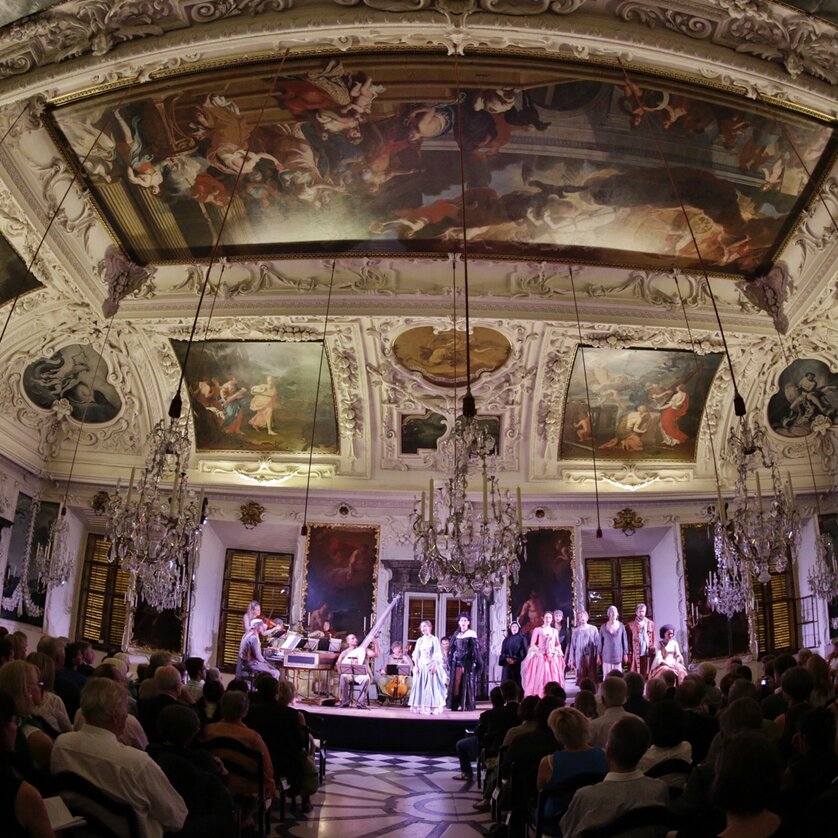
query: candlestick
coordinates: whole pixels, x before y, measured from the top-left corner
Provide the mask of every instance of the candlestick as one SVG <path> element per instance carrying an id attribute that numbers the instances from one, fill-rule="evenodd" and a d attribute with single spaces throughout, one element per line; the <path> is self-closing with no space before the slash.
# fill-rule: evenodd
<path id="1" fill-rule="evenodd" d="M 434 508 L 434 492 L 433 477 L 429 481 L 429 512 L 428 521 L 429 525 L 433 524 Z"/>
<path id="2" fill-rule="evenodd" d="M 756 490 L 758 503 L 758 507 L 760 515 L 762 515 L 764 511 L 763 508 L 763 501 L 761 491 L 761 485 L 759 473 L 758 471 L 755 472 L 756 482 Z"/>
<path id="3" fill-rule="evenodd" d="M 133 487 L 135 475 L 135 467 L 132 467 L 130 476 L 127 496 L 126 501 L 126 507 L 130 504 L 132 496 L 133 491 Z"/>
<path id="4" fill-rule="evenodd" d="M 718 510 L 720 523 L 724 526 L 725 524 L 725 510 L 724 501 L 722 497 L 721 488 L 720 484 L 717 483 Z"/>
<path id="5" fill-rule="evenodd" d="M 174 478 L 173 482 L 172 493 L 170 500 L 170 516 L 175 518 L 176 512 L 177 494 L 179 473 L 175 472 Z"/>
<path id="6" fill-rule="evenodd" d="M 519 529 L 522 525 L 522 505 L 521 492 L 520 487 L 516 487 L 517 505 L 517 511 L 518 523 Z"/>
<path id="7" fill-rule="evenodd" d="M 484 524 L 488 523 L 488 479 L 486 474 L 484 472 L 483 477 L 483 522 Z"/>
<path id="8" fill-rule="evenodd" d="M 425 517 L 425 494 L 424 489 L 421 494 L 421 504 L 420 521 L 424 523 Z"/>
<path id="9" fill-rule="evenodd" d="M 793 508 L 796 504 L 796 500 L 793 487 L 792 478 L 790 472 L 787 472 L 788 484 L 790 496 L 790 501 Z"/>

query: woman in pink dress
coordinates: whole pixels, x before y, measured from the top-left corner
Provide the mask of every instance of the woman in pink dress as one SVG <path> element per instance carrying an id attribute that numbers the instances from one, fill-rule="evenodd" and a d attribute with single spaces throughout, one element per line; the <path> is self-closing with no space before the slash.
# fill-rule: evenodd
<path id="1" fill-rule="evenodd" d="M 531 636 L 529 652 L 522 664 L 522 681 L 525 696 L 532 695 L 542 697 L 545 684 L 554 681 L 564 686 L 564 662 L 558 632 L 553 625 L 553 613 L 546 610 L 543 619 L 543 625 L 535 628 Z"/>

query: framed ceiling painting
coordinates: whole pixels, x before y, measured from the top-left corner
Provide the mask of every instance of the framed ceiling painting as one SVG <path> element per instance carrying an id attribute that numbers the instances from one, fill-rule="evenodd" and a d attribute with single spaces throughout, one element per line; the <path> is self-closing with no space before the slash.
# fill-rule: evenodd
<path id="1" fill-rule="evenodd" d="M 401 430 L 401 455 L 416 455 L 426 451 L 437 451 L 439 442 L 453 429 L 453 422 L 438 412 L 429 411 L 425 414 L 404 414 L 400 416 Z M 501 418 L 496 416 L 477 416 L 476 424 L 494 439 L 494 447 L 492 453 L 497 453 L 501 429 Z"/>
<path id="2" fill-rule="evenodd" d="M 524 532 L 526 547 L 526 558 L 522 563 L 517 583 L 510 580 L 509 591 L 509 605 L 510 617 L 520 623 L 522 633 L 529 636 L 533 630 L 541 624 L 545 611 L 562 610 L 565 616 L 563 627 L 567 628 L 572 623 L 575 600 L 575 590 L 573 529 L 565 527 L 528 528 Z"/>
<path id="3" fill-rule="evenodd" d="M 697 356 L 692 351 L 643 349 L 605 349 L 584 347 L 584 360 L 587 373 L 587 387 L 580 348 L 576 353 L 569 380 L 561 433 L 560 460 L 590 459 L 593 446 L 598 460 L 646 460 L 666 462 L 694 462 L 698 435 L 707 395 L 722 358 L 720 353 Z"/>
<path id="4" fill-rule="evenodd" d="M 709 573 L 716 572 L 718 567 L 712 529 L 708 524 L 681 524 L 681 538 L 685 572 L 684 582 L 685 586 L 688 621 L 689 656 L 692 661 L 724 658 L 736 654 L 743 654 L 749 651 L 749 630 L 748 617 L 745 612 L 739 612 L 729 619 L 724 615 L 713 610 L 708 603 L 706 584 Z"/>
<path id="5" fill-rule="evenodd" d="M 339 453 L 335 402 L 327 352 L 323 353 L 323 341 L 235 341 L 211 340 L 193 343 L 185 376 L 194 420 L 196 449 L 203 452 L 224 450 L 290 453 L 307 453 L 312 439 L 312 423 L 315 423 L 313 448 L 316 453 Z M 172 346 L 180 364 L 184 362 L 187 342 L 172 340 Z M 317 388 L 321 365 L 323 364 L 318 396 Z"/>
<path id="6" fill-rule="evenodd" d="M 343 526 L 328 524 L 309 524 L 305 553 L 303 605 L 309 630 L 325 630 L 327 622 L 333 636 L 344 637 L 353 632 L 361 641 L 375 620 L 376 606 L 375 585 L 378 573 L 379 549 L 379 528 L 375 526 Z"/>
<path id="7" fill-rule="evenodd" d="M 838 425 L 838 373 L 832 371 L 825 362 L 814 359 L 797 359 L 781 372 L 776 393 L 770 397 L 767 410 L 768 422 L 774 432 L 785 437 L 799 437 L 806 436 L 818 427 L 823 432 Z"/>
<path id="8" fill-rule="evenodd" d="M 0 306 L 4 305 L 20 294 L 24 294 L 43 287 L 42 283 L 35 278 L 17 252 L 4 237 L 0 234 Z"/>
<path id="9" fill-rule="evenodd" d="M 89 150 L 84 173 L 100 213 L 125 251 L 138 263 L 187 263 L 208 258 L 232 196 L 231 212 L 221 240 L 222 255 L 229 258 L 341 254 L 442 254 L 458 248 L 461 235 L 460 145 L 464 154 L 466 219 L 471 253 L 477 257 L 550 260 L 638 267 L 700 269 L 690 230 L 710 271 L 743 277 L 765 273 L 828 169 L 835 150 L 831 121 L 695 83 L 638 75 L 628 81 L 617 69 L 516 55 L 473 54 L 458 62 L 438 52 L 348 53 L 289 58 L 277 72 L 277 63 L 216 64 L 160 76 L 142 85 L 112 85 L 55 101 L 50 123 L 69 160 L 78 167 Z M 651 131 L 659 138 L 668 165 L 663 165 Z M 243 177 L 233 195 L 238 169 Z"/>

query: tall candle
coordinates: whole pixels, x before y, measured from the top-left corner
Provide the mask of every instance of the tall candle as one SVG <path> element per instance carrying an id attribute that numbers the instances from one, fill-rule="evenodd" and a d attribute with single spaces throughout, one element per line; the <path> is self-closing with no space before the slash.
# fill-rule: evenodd
<path id="1" fill-rule="evenodd" d="M 178 484 L 178 472 L 175 472 L 173 483 L 172 494 L 170 500 L 170 513 L 171 517 L 175 517 L 176 513 L 176 509 Z"/>
<path id="2" fill-rule="evenodd" d="M 429 483 L 429 510 L 428 523 L 433 525 L 434 507 L 434 491 L 433 478 L 430 478 Z"/>
<path id="3" fill-rule="evenodd" d="M 759 511 L 762 516 L 763 513 L 763 501 L 761 491 L 761 485 L 759 473 L 758 471 L 755 472 L 756 482 L 756 489 L 758 504 Z"/>
<path id="4" fill-rule="evenodd" d="M 126 502 L 126 507 L 130 504 L 132 496 L 133 491 L 133 487 L 135 475 L 135 467 L 132 467 L 131 472 Z"/>
<path id="5" fill-rule="evenodd" d="M 790 496 L 791 505 L 795 507 L 796 500 L 793 487 L 792 478 L 790 472 L 787 473 L 788 481 L 788 485 Z"/>
<path id="6" fill-rule="evenodd" d="M 718 509 L 719 519 L 722 525 L 726 524 L 725 523 L 725 510 L 724 501 L 722 497 L 721 488 L 720 484 L 717 482 L 717 487 Z"/>
<path id="7" fill-rule="evenodd" d="M 425 494 L 424 489 L 421 494 L 421 504 L 420 521 L 424 523 L 425 517 Z"/>
<path id="8" fill-rule="evenodd" d="M 486 474 L 484 472 L 483 477 L 483 522 L 486 523 L 488 522 L 488 479 Z"/>
<path id="9" fill-rule="evenodd" d="M 522 525 L 522 505 L 521 492 L 520 487 L 516 487 L 517 502 L 517 506 L 518 526 L 521 527 Z"/>

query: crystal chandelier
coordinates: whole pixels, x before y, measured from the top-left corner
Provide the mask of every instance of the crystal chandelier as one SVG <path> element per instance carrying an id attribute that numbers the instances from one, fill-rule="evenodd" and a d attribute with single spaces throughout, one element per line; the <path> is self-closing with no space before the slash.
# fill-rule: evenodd
<path id="1" fill-rule="evenodd" d="M 815 543 L 815 565 L 808 570 L 808 581 L 810 589 L 814 594 L 829 602 L 834 599 L 838 598 L 838 560 L 835 554 L 834 544 L 831 536 L 827 533 L 819 533 Z"/>
<path id="2" fill-rule="evenodd" d="M 463 414 L 457 418 L 451 437 L 440 444 L 437 464 L 450 475 L 440 482 L 431 479 L 427 518 L 425 512 L 425 492 L 421 497 L 421 505 L 411 516 L 414 539 L 414 555 L 420 564 L 420 580 L 424 583 L 435 578 L 439 589 L 460 595 L 475 594 L 487 595 L 502 586 L 508 577 L 517 581 L 524 545 L 521 521 L 519 490 L 516 506 L 509 491 L 501 489 L 497 474 L 498 469 L 494 438 L 478 424 L 474 410 L 474 400 L 467 395 L 463 405 Z M 482 477 L 483 495 L 481 507 L 468 497 L 469 475 Z"/>
<path id="3" fill-rule="evenodd" d="M 50 527 L 49 538 L 46 545 L 38 545 L 35 556 L 35 561 L 39 579 L 45 586 L 64 585 L 71 577 L 75 564 L 75 557 L 70 545 L 69 532 L 69 525 L 66 514 L 66 506 L 62 502 L 58 515 Z"/>
<path id="4" fill-rule="evenodd" d="M 186 420 L 180 419 L 179 410 L 170 410 L 170 419 L 159 421 L 149 436 L 146 466 L 135 488 L 133 471 L 125 497 L 120 496 L 119 487 L 110 500 L 107 512 L 109 536 L 111 541 L 110 558 L 137 581 L 142 598 L 156 610 L 179 609 L 188 590 L 195 561 L 201 540 L 204 501 L 188 491 L 186 468 L 191 448 Z M 172 490 L 161 485 L 172 479 Z"/>
<path id="5" fill-rule="evenodd" d="M 716 513 L 717 553 L 719 563 L 735 569 L 747 580 L 754 575 L 762 585 L 769 583 L 771 573 L 784 571 L 790 560 L 793 564 L 797 559 L 800 542 L 800 517 L 795 507 L 795 500 L 790 480 L 786 483 L 782 479 L 764 428 L 756 422 L 752 430 L 744 416 L 738 430 L 732 429 L 728 442 L 729 454 L 737 470 L 733 510 L 726 513 L 721 502 Z M 760 469 L 768 470 L 770 492 L 763 496 Z M 756 493 L 749 493 L 747 482 L 752 471 L 755 477 Z"/>
<path id="6" fill-rule="evenodd" d="M 741 568 L 728 549 L 731 542 L 726 533 L 726 525 L 717 519 L 714 526 L 714 543 L 717 560 L 717 571 L 709 573 L 705 586 L 709 606 L 715 611 L 725 615 L 729 619 L 738 613 L 751 609 L 753 605 L 753 592 L 749 576 L 743 576 Z"/>

